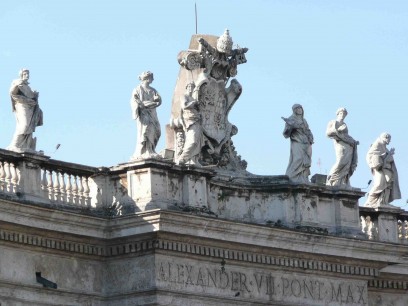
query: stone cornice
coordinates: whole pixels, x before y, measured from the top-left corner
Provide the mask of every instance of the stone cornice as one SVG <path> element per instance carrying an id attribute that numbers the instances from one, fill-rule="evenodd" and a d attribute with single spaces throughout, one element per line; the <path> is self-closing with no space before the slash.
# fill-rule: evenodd
<path id="1" fill-rule="evenodd" d="M 42 231 L 47 232 L 49 237 L 64 234 L 107 241 L 122 240 L 131 240 L 140 235 L 149 235 L 156 232 L 174 235 L 188 235 L 200 240 L 210 239 L 214 243 L 224 243 L 233 244 L 235 249 L 239 246 L 257 246 L 258 249 L 263 248 L 314 256 L 330 256 L 334 258 L 344 258 L 357 261 L 364 260 L 376 263 L 379 267 L 386 266 L 390 263 L 408 263 L 408 246 L 399 244 L 387 243 L 325 235 L 300 232 L 299 231 L 259 225 L 236 222 L 178 212 L 157 210 L 114 218 L 109 220 L 101 218 L 61 211 L 54 209 L 37 207 L 3 200 L 0 206 L 0 220 L 9 224 L 28 227 L 37 232 Z"/>
<path id="2" fill-rule="evenodd" d="M 32 227 L 34 229 L 55 230 L 53 231 L 79 235 L 85 234 L 91 237 L 102 238 L 106 238 L 107 235 L 106 230 L 108 220 L 92 216 L 76 213 L 64 211 L 43 206 L 26 204 L 0 199 L 0 221 L 18 224 Z"/>
<path id="3" fill-rule="evenodd" d="M 373 267 L 347 264 L 342 264 L 318 260 L 304 259 L 286 256 L 278 256 L 257 252 L 243 251 L 220 247 L 214 247 L 197 243 L 190 243 L 157 238 L 153 238 L 136 241 L 129 241 L 116 244 L 103 243 L 103 241 L 93 244 L 64 239 L 59 239 L 33 234 L 29 234 L 8 230 L 0 229 L 0 241 L 41 248 L 85 255 L 90 255 L 104 257 L 112 257 L 144 253 L 150 251 L 165 251 L 167 255 L 171 252 L 194 256 L 207 257 L 211 257 L 220 261 L 229 262 L 231 261 L 238 262 L 263 265 L 304 271 L 318 271 L 328 273 L 342 274 L 360 276 L 372 278 L 379 276 L 379 270 Z"/>
<path id="4" fill-rule="evenodd" d="M 375 288 L 383 290 L 384 289 L 403 290 L 408 290 L 408 281 L 387 280 L 382 279 L 373 279 L 368 281 L 368 287 Z"/>
<path id="5" fill-rule="evenodd" d="M 206 218 L 167 211 L 160 211 L 160 231 L 176 233 L 185 233 L 185 228 L 189 227 L 189 235 L 201 237 L 209 237 L 226 241 L 240 243 L 255 244 L 260 247 L 266 247 L 314 254 L 318 254 L 324 256 L 337 256 L 374 261 L 382 262 L 386 265 L 390 262 L 408 262 L 408 246 L 394 243 L 387 243 L 365 240 L 307 233 L 301 233 L 295 230 L 275 228 L 265 226 L 235 222 L 211 218 Z M 339 255 L 339 250 L 343 251 Z"/>
<path id="6" fill-rule="evenodd" d="M 388 280 L 378 278 L 380 273 L 377 268 L 362 265 L 344 264 L 319 260 L 297 258 L 295 257 L 270 255 L 265 253 L 235 250 L 228 248 L 216 247 L 195 243 L 189 243 L 158 238 L 156 237 L 148 239 L 117 244 L 106 244 L 101 241 L 93 244 L 74 241 L 69 241 L 65 239 L 56 239 L 44 236 L 0 229 L 0 241 L 8 243 L 24 245 L 30 247 L 39 248 L 91 256 L 95 256 L 103 258 L 145 253 L 154 251 L 163 252 L 168 256 L 172 254 L 181 253 L 192 256 L 209 258 L 230 264 L 231 262 L 246 264 L 256 264 L 272 268 L 296 270 L 303 272 L 343 275 L 349 278 L 354 277 L 368 279 L 368 284 L 369 288 L 400 290 L 408 290 L 408 281 Z"/>
<path id="7" fill-rule="evenodd" d="M 298 191 L 302 191 L 331 198 L 339 196 L 345 198 L 358 199 L 366 194 L 359 189 L 342 189 L 335 187 L 322 186 L 317 184 L 296 184 L 289 181 L 288 177 L 283 175 L 271 176 L 259 176 L 235 177 L 221 176 L 219 175 L 208 182 L 212 185 L 239 191 L 243 188 L 250 188 L 250 190 L 255 190 L 263 192 L 272 192 L 281 191 L 290 193 Z"/>

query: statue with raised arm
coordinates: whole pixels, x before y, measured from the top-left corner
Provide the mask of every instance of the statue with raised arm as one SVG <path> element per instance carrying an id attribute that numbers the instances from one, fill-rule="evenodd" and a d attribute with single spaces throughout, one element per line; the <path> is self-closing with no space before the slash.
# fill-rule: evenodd
<path id="1" fill-rule="evenodd" d="M 299 104 L 295 104 L 292 106 L 293 114 L 288 118 L 281 117 L 285 122 L 285 127 L 283 132 L 283 136 L 290 139 L 291 142 L 289 163 L 285 174 L 294 182 L 299 183 L 309 183 L 308 176 L 310 175 L 311 159 L 312 153 L 313 135 L 309 127 L 307 122 L 304 118 L 304 112 L 303 107 Z"/>
<path id="2" fill-rule="evenodd" d="M 160 124 L 157 115 L 156 108 L 161 105 L 162 100 L 158 92 L 152 87 L 150 85 L 154 79 L 152 72 L 148 71 L 142 73 L 139 77 L 141 84 L 134 89 L 132 93 L 131 102 L 132 115 L 136 122 L 138 131 L 136 149 L 131 159 L 140 159 L 154 157 L 158 157 L 158 155 L 155 151 L 155 149 L 161 134 Z"/>
<path id="3" fill-rule="evenodd" d="M 336 156 L 336 162 L 331 169 L 327 179 L 326 185 L 333 186 L 350 186 L 350 179 L 357 166 L 357 146 L 359 142 L 353 139 L 348 133 L 348 128 L 344 120 L 348 113 L 344 107 L 337 110 L 337 118 L 329 122 L 326 131 L 326 135 L 333 140 Z"/>
<path id="4" fill-rule="evenodd" d="M 387 133 L 382 133 L 370 147 L 366 157 L 367 162 L 371 170 L 373 177 L 373 184 L 368 196 L 365 206 L 373 207 L 386 206 L 394 200 L 401 198 L 401 195 L 399 185 L 397 169 L 393 158 L 395 151 L 394 147 L 388 150 L 387 146 L 391 140 L 391 135 Z"/>
<path id="5" fill-rule="evenodd" d="M 11 85 L 10 94 L 12 105 L 12 110 L 15 114 L 16 122 L 16 129 L 12 140 L 10 144 L 6 149 L 17 152 L 36 152 L 36 138 L 31 137 L 37 126 L 41 126 L 43 123 L 43 113 L 39 106 L 38 101 L 39 93 L 31 89 L 29 85 L 29 69 L 21 69 L 20 74 L 20 79 L 14 80 Z"/>
<path id="6" fill-rule="evenodd" d="M 195 86 L 194 82 L 187 83 L 185 95 L 182 96 L 180 102 L 182 109 L 181 113 L 182 125 L 184 132 L 184 144 L 179 157 L 178 158 L 177 163 L 182 164 L 189 164 L 199 166 L 201 166 L 198 159 L 204 144 L 203 130 L 201 124 L 201 115 L 199 109 L 199 104 L 197 97 L 193 97 L 193 94 Z"/>

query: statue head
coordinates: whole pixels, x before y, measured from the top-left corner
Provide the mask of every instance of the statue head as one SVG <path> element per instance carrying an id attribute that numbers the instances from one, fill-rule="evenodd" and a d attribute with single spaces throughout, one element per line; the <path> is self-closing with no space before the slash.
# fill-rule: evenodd
<path id="1" fill-rule="evenodd" d="M 336 112 L 337 117 L 341 116 L 341 119 L 343 119 L 347 116 L 348 112 L 347 112 L 346 108 L 339 108 Z"/>
<path id="2" fill-rule="evenodd" d="M 19 72 L 20 79 L 24 80 L 28 80 L 29 78 L 29 70 L 25 68 L 22 68 Z"/>
<path id="3" fill-rule="evenodd" d="M 391 140 L 391 135 L 388 133 L 385 132 L 381 134 L 380 137 L 381 141 L 385 144 L 389 144 Z"/>
<path id="4" fill-rule="evenodd" d="M 217 39 L 217 43 L 216 48 L 218 52 L 224 53 L 228 55 L 231 53 L 232 49 L 233 42 L 232 39 L 229 34 L 229 30 L 227 29 L 226 29 L 222 36 L 221 36 Z"/>
<path id="5" fill-rule="evenodd" d="M 190 82 L 188 82 L 185 87 L 187 92 L 190 94 L 193 92 L 196 86 L 194 82 L 192 81 Z"/>
<path id="6" fill-rule="evenodd" d="M 347 109 L 345 108 L 340 108 L 336 111 L 336 115 L 339 115 L 340 111 L 341 112 L 345 113 L 346 116 L 348 113 Z"/>
<path id="7" fill-rule="evenodd" d="M 293 113 L 297 115 L 302 115 L 303 117 L 303 113 L 304 113 L 302 105 L 298 104 L 294 104 L 292 107 L 292 109 Z"/>
<path id="8" fill-rule="evenodd" d="M 188 87 L 192 87 L 194 89 L 196 86 L 194 82 L 192 81 L 190 82 L 188 82 L 185 87 L 187 90 Z"/>
<path id="9" fill-rule="evenodd" d="M 145 81 L 149 79 L 151 79 L 152 82 L 154 80 L 153 73 L 149 71 L 145 71 L 147 72 L 142 72 L 139 76 L 139 80 L 141 81 Z"/>

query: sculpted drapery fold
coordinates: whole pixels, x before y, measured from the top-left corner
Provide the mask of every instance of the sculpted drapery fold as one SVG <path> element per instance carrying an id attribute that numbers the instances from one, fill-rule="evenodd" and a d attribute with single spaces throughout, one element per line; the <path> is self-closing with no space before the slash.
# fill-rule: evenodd
<path id="1" fill-rule="evenodd" d="M 16 121 L 16 129 L 12 140 L 7 149 L 18 152 L 35 152 L 36 148 L 36 138 L 31 137 L 37 126 L 43 125 L 43 114 L 38 104 L 38 99 L 39 93 L 31 89 L 28 82 L 29 76 L 29 70 L 23 68 L 20 72 L 20 79 L 12 81 L 10 90 L 10 94 L 12 105 L 12 109 L 15 115 Z"/>
<path id="2" fill-rule="evenodd" d="M 385 206 L 392 202 L 393 200 L 402 198 L 399 186 L 398 173 L 393 157 L 394 153 L 394 147 L 390 151 L 386 146 L 391 142 L 391 135 L 384 133 L 371 145 L 366 157 L 368 165 L 371 169 L 373 177 L 373 184 L 367 199 L 366 206 L 374 207 Z"/>
<path id="3" fill-rule="evenodd" d="M 292 106 L 293 114 L 288 118 L 282 118 L 285 122 L 285 127 L 282 135 L 286 138 L 290 138 L 291 143 L 290 150 L 290 157 L 288 166 L 285 174 L 293 181 L 299 183 L 309 183 L 308 177 L 310 173 L 313 139 L 313 135 L 306 120 L 304 118 L 303 106 L 296 104 Z"/>
<path id="4" fill-rule="evenodd" d="M 327 127 L 326 135 L 333 140 L 336 156 L 336 163 L 333 165 L 327 178 L 327 185 L 334 186 L 343 186 L 347 187 L 350 186 L 350 179 L 357 166 L 358 159 L 357 152 L 357 146 L 359 142 L 353 139 L 348 133 L 348 128 L 343 119 L 347 116 L 347 110 L 344 108 L 340 108 L 337 112 L 337 119 L 330 121 Z"/>
<path id="5" fill-rule="evenodd" d="M 157 157 L 155 149 L 161 135 L 161 130 L 159 121 L 157 115 L 156 108 L 161 105 L 161 98 L 159 94 L 150 84 L 153 80 L 153 73 L 149 72 L 144 72 L 138 78 L 143 82 L 135 88 L 132 93 L 131 104 L 133 120 L 134 118 L 137 123 L 137 128 L 138 132 L 137 137 L 137 142 L 135 152 L 132 157 L 132 159 L 153 157 Z"/>

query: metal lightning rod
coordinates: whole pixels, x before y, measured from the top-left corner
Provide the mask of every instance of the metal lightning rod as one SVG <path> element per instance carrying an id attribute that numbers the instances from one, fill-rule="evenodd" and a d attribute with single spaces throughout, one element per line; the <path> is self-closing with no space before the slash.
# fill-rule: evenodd
<path id="1" fill-rule="evenodd" d="M 198 24 L 197 26 L 198 22 L 197 11 L 197 6 L 195 1 L 195 24 L 196 34 L 198 34 Z"/>

